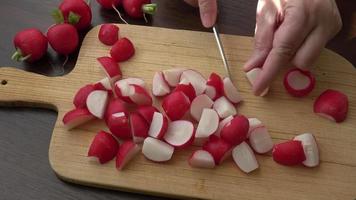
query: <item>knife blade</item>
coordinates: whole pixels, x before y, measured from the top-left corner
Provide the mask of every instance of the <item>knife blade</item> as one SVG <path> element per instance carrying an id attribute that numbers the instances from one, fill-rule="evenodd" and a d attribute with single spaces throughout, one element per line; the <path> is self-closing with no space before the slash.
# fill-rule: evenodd
<path id="1" fill-rule="evenodd" d="M 224 67 L 228 77 L 231 79 L 231 76 L 230 67 L 227 61 L 224 50 L 220 37 L 219 33 L 216 26 L 214 24 L 213 29 L 213 30 L 216 42 L 222 59 Z"/>

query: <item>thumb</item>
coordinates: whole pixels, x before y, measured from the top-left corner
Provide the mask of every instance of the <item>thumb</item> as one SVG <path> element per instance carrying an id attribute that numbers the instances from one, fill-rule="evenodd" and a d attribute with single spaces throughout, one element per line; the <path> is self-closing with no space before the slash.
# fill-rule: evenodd
<path id="1" fill-rule="evenodd" d="M 207 28 L 208 28 L 212 27 L 215 23 L 217 16 L 217 0 L 199 0 L 198 3 L 199 3 L 200 15 L 202 22 L 203 26 Z"/>

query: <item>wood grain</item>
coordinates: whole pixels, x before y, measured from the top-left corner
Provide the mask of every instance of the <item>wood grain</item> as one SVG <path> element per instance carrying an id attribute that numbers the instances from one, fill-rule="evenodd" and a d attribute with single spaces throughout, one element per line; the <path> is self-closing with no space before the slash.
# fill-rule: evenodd
<path id="1" fill-rule="evenodd" d="M 245 102 L 238 107 L 239 113 L 260 118 L 268 127 L 275 142 L 288 139 L 300 133 L 312 132 L 317 138 L 321 153 L 321 165 L 314 169 L 299 167 L 285 167 L 277 165 L 269 156 L 257 156 L 261 166 L 259 170 L 249 175 L 242 174 L 230 159 L 215 170 L 201 170 L 190 168 L 186 162 L 191 150 L 176 152 L 172 160 L 164 164 L 151 163 L 139 155 L 123 172 L 117 172 L 112 162 L 102 166 L 89 162 L 85 155 L 92 139 L 96 132 L 106 126 L 100 122 L 95 122 L 70 131 L 64 130 L 61 120 L 65 112 L 72 108 L 71 101 L 76 90 L 84 84 L 99 80 L 104 76 L 96 62 L 96 57 L 107 54 L 108 48 L 100 44 L 96 38 L 98 27 L 88 33 L 83 43 L 75 69 L 69 74 L 62 77 L 50 78 L 10 68 L 0 68 L 0 77 L 7 80 L 7 84 L 0 87 L 1 101 L 40 106 L 52 107 L 58 110 L 58 119 L 55 125 L 50 145 L 49 157 L 51 165 L 59 177 L 72 182 L 94 186 L 168 196 L 190 197 L 209 199 L 230 199 L 238 197 L 248 199 L 274 199 L 278 198 L 301 199 L 351 199 L 355 197 L 356 173 L 355 135 L 356 123 L 355 105 L 356 99 L 356 74 L 351 64 L 336 54 L 325 50 L 316 65 L 315 70 L 318 85 L 309 97 L 301 99 L 290 98 L 281 86 L 281 76 L 273 83 L 270 94 L 265 98 L 254 97 L 250 92 L 250 87 L 245 78 L 240 66 L 245 62 L 252 49 L 252 39 L 247 37 L 223 35 L 222 40 L 225 45 L 227 56 L 233 68 L 234 82 L 244 96 Z M 224 74 L 220 58 L 212 34 L 208 33 L 145 27 L 120 25 L 122 34 L 132 39 L 137 49 L 135 57 L 129 61 L 121 64 L 124 76 L 140 76 L 150 85 L 153 72 L 175 66 L 182 66 L 200 70 L 206 77 L 213 71 Z M 312 112 L 313 101 L 326 87 L 344 91 L 349 96 L 350 104 L 349 116 L 343 124 L 336 124 L 315 116 Z"/>

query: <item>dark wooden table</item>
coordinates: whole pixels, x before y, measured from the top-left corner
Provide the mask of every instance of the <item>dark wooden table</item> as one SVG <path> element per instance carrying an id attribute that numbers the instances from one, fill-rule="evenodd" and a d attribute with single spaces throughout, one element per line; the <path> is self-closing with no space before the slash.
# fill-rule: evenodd
<path id="1" fill-rule="evenodd" d="M 96 199 L 160 199 L 136 194 L 79 186 L 63 182 L 57 178 L 51 169 L 48 160 L 48 148 L 52 131 L 57 115 L 55 111 L 30 108 L 8 108 L 0 107 L 0 199 L 6 200 L 29 199 L 39 200 L 44 199 L 83 199 L 87 200 Z M 65 58 L 56 56 L 51 50 L 41 62 L 32 65 L 13 62 L 10 58 L 13 51 L 12 39 L 15 33 L 23 28 L 36 27 L 44 31 L 53 23 L 49 12 L 59 4 L 59 0 L 0 0 L 0 66 L 11 66 L 51 76 L 58 76 L 69 72 L 73 69 L 77 55 L 72 55 L 64 68 L 61 66 Z M 256 0 L 225 0 L 220 2 L 219 28 L 222 33 L 252 36 L 254 31 Z M 197 10 L 188 6 L 180 0 L 155 0 L 159 5 L 158 12 L 148 25 L 171 28 L 204 31 L 209 31 L 201 26 Z M 342 31 L 328 44 L 329 48 L 339 53 L 356 66 L 356 0 L 340 0 L 339 4 L 344 24 Z M 92 0 L 93 26 L 108 22 L 120 22 L 114 12 L 100 9 L 96 2 Z M 128 20 L 132 24 L 145 24 L 140 21 Z"/>

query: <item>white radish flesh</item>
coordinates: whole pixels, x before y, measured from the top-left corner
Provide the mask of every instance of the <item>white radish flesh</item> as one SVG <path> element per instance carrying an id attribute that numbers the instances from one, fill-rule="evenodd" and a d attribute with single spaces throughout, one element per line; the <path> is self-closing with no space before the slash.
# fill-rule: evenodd
<path id="1" fill-rule="evenodd" d="M 168 144 L 164 142 L 154 138 L 149 137 L 144 140 L 144 141 L 142 149 L 142 152 L 146 158 L 152 161 L 158 162 L 162 162 L 170 160 L 174 152 L 174 147 L 173 147 Z"/>
<path id="2" fill-rule="evenodd" d="M 206 94 L 203 94 L 198 96 L 192 101 L 190 109 L 190 112 L 193 118 L 197 121 L 199 121 L 204 108 L 211 108 L 214 103 Z"/>
<path id="3" fill-rule="evenodd" d="M 231 115 L 235 115 L 237 114 L 235 106 L 229 101 L 228 100 L 226 97 L 222 96 L 214 102 L 213 107 L 214 109 L 218 114 L 220 118 L 225 118 Z"/>
<path id="4" fill-rule="evenodd" d="M 180 80 L 181 75 L 184 70 L 185 72 L 185 69 L 177 68 L 173 68 L 171 69 L 165 70 L 161 73 L 163 73 L 163 77 L 170 87 L 174 87 L 177 86 Z"/>
<path id="5" fill-rule="evenodd" d="M 256 118 L 248 118 L 249 122 L 249 129 L 248 138 L 250 134 L 254 129 L 255 129 L 263 126 L 262 122 L 260 120 Z"/>
<path id="6" fill-rule="evenodd" d="M 230 78 L 226 77 L 223 81 L 224 85 L 224 93 L 228 100 L 233 103 L 236 104 L 242 101 L 242 98 L 236 87 L 233 84 Z"/>
<path id="7" fill-rule="evenodd" d="M 132 84 L 129 85 L 129 86 L 134 88 L 134 92 L 130 95 L 129 96 L 130 100 L 137 105 L 152 105 L 152 98 L 146 90 L 146 89 L 138 85 Z"/>
<path id="8" fill-rule="evenodd" d="M 272 150 L 273 146 L 274 145 L 271 137 L 266 127 L 262 126 L 254 129 L 250 132 L 249 140 L 251 147 L 258 153 L 262 153 L 260 154 L 266 153 Z"/>
<path id="9" fill-rule="evenodd" d="M 89 111 L 91 113 L 96 117 L 100 119 L 102 119 L 104 115 L 108 101 L 108 92 L 106 91 L 99 90 L 95 90 L 88 95 L 86 103 Z"/>
<path id="10" fill-rule="evenodd" d="M 312 134 L 308 133 L 304 133 L 306 134 L 302 134 L 295 137 L 294 138 L 293 140 L 301 141 L 305 155 L 306 158 L 304 162 L 303 160 L 303 165 L 307 166 L 308 167 L 315 167 L 319 165 L 319 151 L 318 146 L 316 142 L 315 138 Z"/>
<path id="11" fill-rule="evenodd" d="M 255 170 L 259 167 L 258 163 L 256 159 L 253 151 L 246 142 L 242 142 L 242 143 L 238 145 L 233 149 L 232 154 L 233 159 L 236 164 L 243 172 L 248 173 L 249 173 Z"/>
<path id="12" fill-rule="evenodd" d="M 198 168 L 214 168 L 215 166 L 215 162 L 213 156 L 208 152 L 204 150 L 196 150 L 191 156 L 188 161 L 190 166 Z"/>
<path id="13" fill-rule="evenodd" d="M 196 132 L 195 137 L 198 138 L 207 138 L 211 135 L 217 130 L 219 123 L 219 117 L 215 110 L 211 109 L 204 109 L 201 116 Z"/>
<path id="14" fill-rule="evenodd" d="M 255 68 L 251 70 L 246 73 L 246 76 L 252 86 L 256 83 L 255 82 L 259 75 L 261 71 L 261 68 Z M 268 93 L 269 89 L 270 88 L 266 88 L 262 93 L 260 96 L 264 96 Z"/>
<path id="15" fill-rule="evenodd" d="M 156 72 L 153 78 L 152 87 L 152 94 L 155 96 L 164 96 L 170 93 L 170 89 L 169 86 L 165 80 L 164 80 L 162 72 Z"/>
<path id="16" fill-rule="evenodd" d="M 178 120 L 170 123 L 169 123 L 167 131 L 165 135 L 164 136 L 164 140 L 169 144 L 175 147 L 179 148 L 183 148 L 191 144 L 193 140 L 194 132 L 194 128 L 193 124 L 189 121 L 182 120 Z"/>
<path id="17" fill-rule="evenodd" d="M 199 73 L 197 71 L 191 70 L 185 70 L 181 75 L 180 79 L 180 83 L 185 84 L 191 83 L 195 89 L 196 95 L 200 95 L 201 94 L 205 91 L 206 87 L 206 81 L 204 77 Z"/>
<path id="18" fill-rule="evenodd" d="M 160 139 L 163 138 L 163 137 L 167 130 L 168 126 L 168 121 L 166 117 L 161 113 L 157 112 L 155 112 L 153 116 L 152 120 L 148 133 L 149 136 Z"/>

